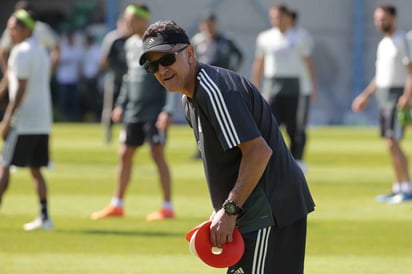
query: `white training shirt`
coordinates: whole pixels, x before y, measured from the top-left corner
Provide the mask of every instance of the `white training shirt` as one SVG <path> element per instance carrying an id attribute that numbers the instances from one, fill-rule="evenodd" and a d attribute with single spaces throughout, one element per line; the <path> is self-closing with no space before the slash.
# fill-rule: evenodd
<path id="1" fill-rule="evenodd" d="M 293 77 L 300 78 L 302 71 L 302 56 L 304 56 L 308 50 L 293 30 L 289 30 L 284 33 L 281 33 L 278 28 L 272 28 L 262 32 L 258 36 L 256 42 L 256 57 L 264 57 L 264 77 L 268 78 L 277 77 Z"/>
<path id="2" fill-rule="evenodd" d="M 12 121 L 12 125 L 19 134 L 49 134 L 52 122 L 52 113 L 50 89 L 50 58 L 45 48 L 38 43 L 35 38 L 31 37 L 13 47 L 11 51 L 8 64 L 9 96 L 10 100 L 14 100 L 17 93 L 18 83 L 18 79 L 27 79 L 27 84 L 25 93 L 19 106 L 15 113 Z"/>
<path id="3" fill-rule="evenodd" d="M 50 51 L 57 46 L 58 42 L 58 41 L 57 37 L 55 33 L 48 24 L 45 23 L 40 21 L 36 21 L 36 24 L 33 32 L 33 36 L 37 39 L 40 44 Z M 13 45 L 12 42 L 10 35 L 6 29 L 2 34 L 0 42 L 0 46 L 3 50 L 10 51 Z"/>
<path id="4" fill-rule="evenodd" d="M 397 30 L 391 37 L 385 36 L 379 43 L 377 48 L 376 69 L 375 81 L 378 88 L 404 87 L 407 76 L 407 72 L 406 65 L 410 62 L 412 58 L 410 53 L 408 53 L 406 36 L 403 31 Z"/>

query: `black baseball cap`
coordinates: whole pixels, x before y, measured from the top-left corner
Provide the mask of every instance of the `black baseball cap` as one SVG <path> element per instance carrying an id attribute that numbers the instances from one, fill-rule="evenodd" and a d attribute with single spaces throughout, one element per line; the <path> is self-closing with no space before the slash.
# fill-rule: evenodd
<path id="1" fill-rule="evenodd" d="M 167 52 L 171 50 L 175 45 L 180 44 L 191 44 L 188 37 L 185 32 L 166 31 L 161 33 L 156 33 L 156 36 L 151 36 L 146 38 L 143 42 L 143 51 L 139 60 L 140 65 L 143 65 L 146 61 L 146 53 L 151 52 Z"/>

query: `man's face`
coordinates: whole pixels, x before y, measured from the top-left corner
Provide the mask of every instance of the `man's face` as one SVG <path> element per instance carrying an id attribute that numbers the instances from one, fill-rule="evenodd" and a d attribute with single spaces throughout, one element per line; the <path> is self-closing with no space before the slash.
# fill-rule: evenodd
<path id="1" fill-rule="evenodd" d="M 380 31 L 384 33 L 387 33 L 393 30 L 394 26 L 394 17 L 383 10 L 384 9 L 379 8 L 375 10 L 374 16 L 374 20 L 376 28 Z"/>
<path id="2" fill-rule="evenodd" d="M 202 22 L 200 25 L 200 30 L 208 34 L 209 37 L 214 37 L 216 35 L 217 31 L 217 22 L 213 20 L 209 20 L 209 21 Z"/>
<path id="3" fill-rule="evenodd" d="M 287 22 L 286 23 L 287 18 L 284 17 L 286 17 L 282 12 L 282 11 L 276 8 L 271 8 L 269 12 L 269 18 L 272 25 L 273 26 L 278 28 L 282 28 L 285 27 Z"/>
<path id="4" fill-rule="evenodd" d="M 182 44 L 177 45 L 168 52 L 149 52 L 146 57 L 149 62 L 156 62 L 160 60 L 169 54 L 173 54 L 175 57 L 175 61 L 172 65 L 164 66 L 162 64 L 158 64 L 158 71 L 154 74 L 158 81 L 169 91 L 181 91 L 185 89 L 187 84 L 187 81 L 190 69 L 190 63 L 192 63 L 193 50 L 192 45 L 182 51 L 178 51 L 186 46 Z"/>
<path id="5" fill-rule="evenodd" d="M 17 19 L 15 17 L 11 17 L 8 21 L 7 25 L 7 29 L 9 33 L 13 44 L 17 44 L 21 42 L 25 39 L 26 35 L 27 29 L 17 23 Z"/>

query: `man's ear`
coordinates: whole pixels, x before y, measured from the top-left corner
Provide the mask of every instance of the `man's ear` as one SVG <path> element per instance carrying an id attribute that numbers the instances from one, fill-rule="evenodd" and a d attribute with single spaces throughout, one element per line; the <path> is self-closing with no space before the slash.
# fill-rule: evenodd
<path id="1" fill-rule="evenodd" d="M 189 46 L 186 52 L 187 56 L 187 59 L 189 63 L 193 63 L 195 60 L 195 54 L 194 49 L 192 45 L 189 45 Z"/>

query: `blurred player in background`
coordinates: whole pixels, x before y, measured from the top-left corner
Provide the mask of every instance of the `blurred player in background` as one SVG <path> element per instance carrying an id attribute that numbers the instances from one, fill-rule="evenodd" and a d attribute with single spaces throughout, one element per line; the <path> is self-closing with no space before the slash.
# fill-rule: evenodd
<path id="1" fill-rule="evenodd" d="M 309 103 L 310 97 L 314 97 L 316 93 L 316 84 L 314 80 L 314 70 L 311 59 L 311 55 L 313 44 L 309 35 L 302 30 L 293 25 L 292 17 L 288 8 L 284 5 L 273 5 L 269 11 L 269 17 L 273 27 L 271 29 L 261 32 L 256 39 L 256 51 L 252 71 L 252 82 L 258 87 L 262 84 L 262 94 L 271 106 L 273 112 L 280 125 L 285 125 L 290 141 L 290 150 L 295 159 L 304 172 L 306 169 L 306 165 L 303 158 L 306 141 L 306 126 L 308 117 Z"/>
<path id="2" fill-rule="evenodd" d="M 33 32 L 33 36 L 37 39 L 39 43 L 47 49 L 50 54 L 51 58 L 51 72 L 53 73 L 56 69 L 59 58 L 59 52 L 60 54 L 58 39 L 55 33 L 49 25 L 41 21 L 37 20 L 36 23 L 35 28 Z M 3 72 L 7 71 L 7 59 L 13 44 L 9 33 L 5 30 L 1 36 L 0 45 L 0 61 Z M 15 5 L 15 10 L 23 9 L 29 11 L 33 14 L 33 7 L 26 1 L 18 1 Z"/>
<path id="3" fill-rule="evenodd" d="M 314 42 L 311 34 L 304 28 L 298 25 L 298 12 L 294 10 L 289 9 L 288 16 L 289 20 L 290 30 L 295 38 L 301 49 L 299 52 L 301 56 L 301 61 L 300 68 L 301 66 L 300 87 L 300 104 L 298 108 L 299 113 L 298 115 L 299 119 L 298 123 L 301 127 L 297 134 L 301 135 L 300 139 L 303 140 L 303 152 L 302 159 L 297 162 L 305 172 L 307 170 L 307 166 L 303 158 L 307 140 L 306 127 L 310 109 L 310 102 L 316 99 L 318 91 L 316 77 L 316 70 L 313 62 L 312 55 L 314 46 Z"/>
<path id="4" fill-rule="evenodd" d="M 8 59 L 7 72 L 9 91 L 9 100 L 0 128 L 4 143 L 2 155 L 0 179 L 0 204 L 4 193 L 8 188 L 10 177 L 10 166 L 29 167 L 39 199 L 40 209 L 40 216 L 33 221 L 24 225 L 24 229 L 28 231 L 42 228 L 46 230 L 52 229 L 53 225 L 48 213 L 47 187 L 45 179 L 42 174 L 41 169 L 49 164 L 49 136 L 52 124 L 52 107 L 50 89 L 50 58 L 45 48 L 39 44 L 33 34 L 36 22 L 26 10 L 17 10 L 8 21 L 7 28 L 11 39 L 14 45 Z M 0 94 L 4 94 L 5 89 L 1 87 Z"/>
<path id="5" fill-rule="evenodd" d="M 374 19 L 377 29 L 383 33 L 384 37 L 379 43 L 377 48 L 376 63 L 376 71 L 375 76 L 370 83 L 354 100 L 352 104 L 352 109 L 357 112 L 365 109 L 370 98 L 375 94 L 379 105 L 379 116 L 381 135 L 386 140 L 395 175 L 395 181 L 392 185 L 392 193 L 379 195 L 375 198 L 378 202 L 399 203 L 412 199 L 412 186 L 410 181 L 410 177 L 407 157 L 400 145 L 400 143 L 403 137 L 406 124 L 404 124 L 398 119 L 398 115 L 405 111 L 409 112 L 412 89 L 412 57 L 408 49 L 406 36 L 404 32 L 397 29 L 396 22 L 396 7 L 391 5 L 380 5 L 375 10 L 374 15 Z"/>
<path id="6" fill-rule="evenodd" d="M 158 83 L 153 75 L 148 75 L 139 64 L 139 57 L 142 51 L 142 37 L 150 19 L 150 13 L 148 8 L 145 4 L 128 5 L 125 11 L 124 16 L 126 23 L 133 31 L 133 35 L 127 40 L 125 45 L 128 70 L 122 84 L 121 91 L 112 114 L 112 118 L 114 122 L 124 121 L 125 125 L 121 136 L 123 144 L 120 149 L 118 171 L 115 192 L 109 205 L 103 209 L 92 214 L 93 220 L 114 216 L 124 216 L 124 199 L 126 190 L 131 178 L 133 166 L 133 158 L 137 150 L 142 146 L 146 140 L 149 144 L 152 158 L 156 165 L 163 196 L 163 204 L 161 209 L 146 216 L 146 221 L 153 221 L 174 218 L 174 212 L 171 200 L 171 177 L 168 164 L 165 157 L 165 148 L 167 137 L 167 130 L 172 120 L 172 116 L 177 104 L 177 94 L 169 93 Z"/>
<path id="7" fill-rule="evenodd" d="M 200 62 L 236 71 L 239 71 L 243 61 L 244 56 L 242 51 L 232 38 L 231 38 L 219 30 L 218 20 L 215 14 L 208 10 L 202 13 L 199 25 L 199 32 L 194 35 L 191 40 L 191 44 L 193 45 L 196 55 Z M 195 159 L 199 159 L 201 154 L 198 150 L 193 157 Z"/>
<path id="8" fill-rule="evenodd" d="M 119 95 L 123 77 L 127 73 L 127 68 L 125 48 L 125 44 L 131 33 L 131 31 L 125 23 L 123 15 L 118 18 L 116 29 L 106 34 L 102 42 L 101 49 L 102 58 L 100 64 L 101 70 L 105 71 L 103 98 L 103 102 L 102 123 L 104 127 L 104 139 L 107 144 L 111 142 L 112 138 L 112 128 L 113 122 L 111 116 L 111 114 L 118 96 Z"/>
<path id="9" fill-rule="evenodd" d="M 210 11 L 205 11 L 201 16 L 201 20 L 199 24 L 199 32 L 192 37 L 191 42 L 195 50 L 195 52 L 200 62 L 237 71 L 239 70 L 243 61 L 243 53 L 242 51 L 232 38 L 229 37 L 220 31 L 216 15 Z"/>

